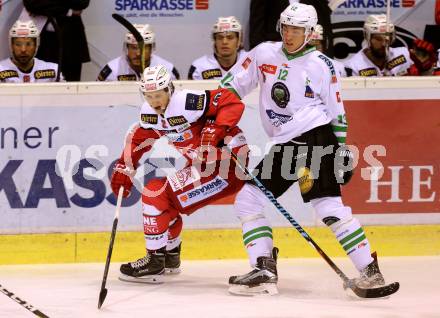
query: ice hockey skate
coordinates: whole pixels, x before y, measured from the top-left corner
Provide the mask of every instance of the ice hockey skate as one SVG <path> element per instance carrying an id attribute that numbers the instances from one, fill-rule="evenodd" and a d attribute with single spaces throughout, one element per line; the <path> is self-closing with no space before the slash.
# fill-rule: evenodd
<path id="1" fill-rule="evenodd" d="M 165 261 L 165 274 L 170 275 L 175 275 L 180 273 L 181 271 L 180 266 L 181 262 L 180 259 L 181 245 L 180 243 L 179 246 L 171 250 L 167 251 L 166 250 Z"/>
<path id="2" fill-rule="evenodd" d="M 165 247 L 155 251 L 148 251 L 145 257 L 141 258 L 134 262 L 130 262 L 126 264 L 122 264 L 120 268 L 121 273 L 119 277 L 120 280 L 123 281 L 139 283 L 146 283 L 155 284 L 163 282 L 163 275 L 165 272 Z"/>
<path id="3" fill-rule="evenodd" d="M 375 251 L 372 255 L 374 260 L 364 269 L 360 273 L 360 277 L 350 280 L 354 285 L 360 288 L 365 289 L 370 289 L 385 286 L 385 281 L 383 276 L 380 271 L 377 259 L 377 255 Z M 344 288 L 347 289 L 347 287 L 344 283 Z"/>
<path id="4" fill-rule="evenodd" d="M 231 276 L 229 279 L 229 291 L 231 294 L 251 296 L 268 294 L 269 295 L 274 295 L 278 294 L 277 283 L 278 280 L 276 264 L 278 252 L 278 248 L 274 247 L 272 253 L 272 257 L 268 257 L 262 256 L 257 258 L 257 263 L 255 269 L 248 273 L 240 276 Z"/>

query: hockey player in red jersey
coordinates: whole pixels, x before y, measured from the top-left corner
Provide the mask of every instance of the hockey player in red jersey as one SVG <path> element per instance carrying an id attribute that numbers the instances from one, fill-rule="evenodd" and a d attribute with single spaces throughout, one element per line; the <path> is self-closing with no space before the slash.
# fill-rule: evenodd
<path id="1" fill-rule="evenodd" d="M 111 181 L 112 190 L 116 194 L 123 185 L 125 197 L 129 196 L 133 184 L 131 178 L 134 174 L 142 156 L 151 150 L 157 138 L 164 137 L 187 158 L 186 167 L 164 178 L 154 178 L 147 183 L 142 192 L 142 212 L 147 255 L 136 261 L 121 265 L 120 280 L 151 283 L 160 282 L 163 274 L 179 272 L 182 222 L 181 214 L 190 214 L 215 200 L 237 192 L 243 185 L 242 175 L 237 172 L 228 152 L 222 146 L 227 147 L 243 159 L 247 161 L 248 149 L 245 137 L 237 124 L 243 113 L 244 105 L 234 94 L 225 89 L 218 89 L 207 91 L 182 90 L 175 92 L 169 71 L 162 65 L 144 69 L 140 89 L 145 99 L 141 109 L 139 121 L 130 130 L 126 138 L 124 150 L 114 169 Z"/>

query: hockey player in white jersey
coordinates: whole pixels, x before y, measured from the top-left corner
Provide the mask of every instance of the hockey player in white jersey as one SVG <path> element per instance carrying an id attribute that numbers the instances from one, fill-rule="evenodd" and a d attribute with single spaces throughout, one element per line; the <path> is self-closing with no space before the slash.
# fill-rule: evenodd
<path id="1" fill-rule="evenodd" d="M 124 54 L 108 62 L 100 72 L 97 79 L 99 81 L 139 81 L 142 73 L 141 52 L 134 36 L 129 32 L 125 34 L 124 43 Z M 145 55 L 145 67 L 160 65 L 165 66 L 172 76 L 172 79 L 179 79 L 179 74 L 174 65 L 170 62 L 153 53 L 156 42 L 156 37 L 152 27 L 148 24 L 134 24 L 135 27 L 143 37 L 145 46 L 144 45 Z"/>
<path id="2" fill-rule="evenodd" d="M 352 176 L 352 154 L 345 145 L 347 125 L 339 84 L 340 78 L 333 64 L 332 60 L 308 44 L 317 21 L 317 15 L 313 6 L 297 3 L 288 6 L 280 15 L 279 26 L 283 42 L 267 42 L 259 45 L 249 52 L 242 63 L 233 67 L 221 81 L 221 86 L 229 89 L 243 98 L 260 84 L 260 114 L 264 130 L 275 144 L 266 156 L 256 167 L 254 173 L 261 182 L 276 198 L 280 196 L 297 181 L 304 201 L 311 203 L 320 219 L 330 228 L 360 273 L 360 278 L 356 278 L 354 282 L 360 286 L 375 286 L 384 284 L 384 279 L 379 269 L 375 254 L 370 254 L 370 245 L 359 222 L 352 214 L 351 208 L 342 203 L 340 184 L 346 184 Z M 237 195 L 234 207 L 236 213 L 243 225 L 243 239 L 253 270 L 247 274 L 229 277 L 230 292 L 239 294 L 276 293 L 277 274 L 276 261 L 277 248 L 273 248 L 272 229 L 262 210 L 267 202 L 265 195 L 253 184 L 247 182 Z"/>
<path id="3" fill-rule="evenodd" d="M 319 24 L 317 24 L 314 29 L 312 33 L 311 39 L 309 43 L 314 46 L 315 46 L 318 51 L 323 52 L 324 39 L 323 34 L 323 27 Z M 340 76 L 341 77 L 347 77 L 344 64 L 342 62 L 332 59 L 332 62 Z"/>
<path id="4" fill-rule="evenodd" d="M 203 56 L 193 61 L 188 74 L 188 79 L 195 80 L 204 80 L 221 79 L 232 66 L 239 62 L 246 52 L 243 49 L 243 33 L 242 26 L 236 17 L 232 16 L 227 17 L 219 17 L 217 21 L 214 25 L 211 33 L 213 42 L 214 52 Z"/>
<path id="5" fill-rule="evenodd" d="M 139 115 L 139 120 L 129 131 L 122 154 L 116 165 L 111 180 L 112 189 L 116 196 L 121 186 L 124 186 L 124 198 L 130 194 L 133 183 L 131 178 L 139 166 L 141 157 L 152 149 L 154 142 L 161 137 L 167 138 L 170 144 L 180 151 L 187 160 L 187 165 L 182 169 L 164 178 L 154 178 L 149 180 L 142 191 L 142 215 L 147 254 L 139 260 L 122 265 L 120 279 L 125 281 L 151 283 L 160 282 L 165 272 L 175 273 L 180 271 L 180 234 L 183 226 L 181 214 L 189 215 L 216 200 L 235 193 L 242 187 L 244 182 L 240 175 L 235 173 L 235 164 L 228 159 L 230 153 L 220 149 L 224 145 L 247 162 L 248 149 L 245 137 L 237 124 L 241 117 L 244 107 L 243 103 L 230 91 L 221 88 L 207 91 L 185 90 L 175 91 L 170 75 L 165 67 L 161 65 L 145 69 L 140 85 L 140 89 L 145 99 Z"/>
<path id="6" fill-rule="evenodd" d="M 36 58 L 35 57 L 39 44 L 39 31 L 35 24 L 32 20 L 24 21 L 17 20 L 11 28 L 9 32 L 10 57 L 4 60 L 0 61 L 0 83 L 13 83 L 36 82 L 52 82 L 56 81 L 58 69 L 58 65 L 55 63 L 46 62 Z M 63 80 L 61 74 L 59 79 Z"/>
<path id="7" fill-rule="evenodd" d="M 363 48 L 346 62 L 347 76 L 398 76 L 409 75 L 408 71 L 413 64 L 413 62 L 410 57 L 410 53 L 406 47 L 401 47 L 393 48 L 391 45 L 395 38 L 395 26 L 391 23 L 387 24 L 386 14 L 370 15 L 366 18 L 364 25 L 364 36 L 367 46 Z"/>

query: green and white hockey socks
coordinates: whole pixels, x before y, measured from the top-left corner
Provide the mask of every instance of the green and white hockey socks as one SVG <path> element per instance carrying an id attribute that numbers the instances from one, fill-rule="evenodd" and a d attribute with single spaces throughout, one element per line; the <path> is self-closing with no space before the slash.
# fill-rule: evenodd
<path id="1" fill-rule="evenodd" d="M 262 192 L 253 185 L 246 183 L 237 195 L 234 207 L 237 216 L 240 220 L 242 224 L 243 236 L 243 243 L 246 248 L 251 266 L 255 267 L 257 258 L 261 256 L 272 257 L 273 240 L 272 229 L 267 219 L 262 212 L 264 206 L 268 201 Z"/>
<path id="2" fill-rule="evenodd" d="M 360 271 L 368 266 L 374 260 L 371 256 L 370 244 L 358 220 L 352 216 L 351 208 L 343 205 L 341 197 L 325 197 L 323 198 L 311 200 L 311 202 L 316 212 L 326 225 L 330 227 L 339 242 L 357 269 Z"/>

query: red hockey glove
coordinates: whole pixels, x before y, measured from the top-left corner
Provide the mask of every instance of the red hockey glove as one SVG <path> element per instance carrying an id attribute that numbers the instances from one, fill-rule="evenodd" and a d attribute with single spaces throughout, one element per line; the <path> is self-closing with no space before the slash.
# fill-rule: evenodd
<path id="1" fill-rule="evenodd" d="M 206 161 L 207 157 L 214 157 L 214 155 L 209 153 L 215 152 L 215 159 L 217 156 L 217 147 L 220 143 L 225 137 L 227 128 L 226 126 L 220 126 L 213 123 L 207 123 L 201 132 L 201 138 L 198 156 L 199 160 Z M 214 161 L 213 159 L 209 161 Z"/>
<path id="2" fill-rule="evenodd" d="M 213 123 L 210 123 L 205 125 L 201 132 L 201 140 L 200 145 L 203 146 L 210 146 L 217 147 L 219 143 L 223 140 L 226 135 L 226 130 L 228 129 L 224 126 L 220 126 Z"/>
<path id="3" fill-rule="evenodd" d="M 413 45 L 410 51 L 410 56 L 419 70 L 419 72 L 426 71 L 432 68 L 433 64 L 435 63 L 437 59 L 435 50 L 433 44 L 427 41 L 420 39 L 416 39 L 413 41 Z"/>
<path id="4" fill-rule="evenodd" d="M 119 189 L 122 185 L 124 187 L 123 198 L 128 197 L 131 192 L 131 189 L 133 184 L 130 177 L 134 177 L 135 171 L 130 169 L 129 168 L 124 165 L 126 164 L 117 163 L 114 168 L 114 170 L 111 179 L 111 187 L 114 194 L 116 196 L 118 195 Z"/>

